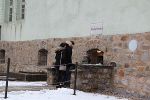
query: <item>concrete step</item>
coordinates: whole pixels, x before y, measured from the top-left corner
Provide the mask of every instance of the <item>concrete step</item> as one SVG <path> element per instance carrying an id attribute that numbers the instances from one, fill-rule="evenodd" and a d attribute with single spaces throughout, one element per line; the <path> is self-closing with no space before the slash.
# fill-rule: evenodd
<path id="1" fill-rule="evenodd" d="M 8 79 L 13 80 L 15 77 L 15 80 L 22 81 L 46 81 L 47 79 L 47 74 L 46 73 L 38 72 L 24 72 L 22 71 L 17 73 L 11 72 L 10 71 L 9 76 L 10 78 Z M 6 76 L 6 73 L 0 73 L 0 76 Z M 3 81 L 4 78 L 1 78 L 0 81 L 2 79 Z"/>
<path id="2" fill-rule="evenodd" d="M 8 80 L 11 81 L 16 81 L 18 79 L 11 77 L 9 77 Z M 0 76 L 0 80 L 6 81 L 4 80 L 6 80 L 6 76 Z"/>
<path id="3" fill-rule="evenodd" d="M 8 92 L 13 91 L 27 91 L 25 90 L 32 91 L 39 91 L 45 89 L 47 89 L 52 90 L 57 88 L 54 86 L 9 86 L 8 88 Z M 4 87 L 0 87 L 0 92 L 4 92 L 5 91 L 5 87 L 3 86 Z"/>

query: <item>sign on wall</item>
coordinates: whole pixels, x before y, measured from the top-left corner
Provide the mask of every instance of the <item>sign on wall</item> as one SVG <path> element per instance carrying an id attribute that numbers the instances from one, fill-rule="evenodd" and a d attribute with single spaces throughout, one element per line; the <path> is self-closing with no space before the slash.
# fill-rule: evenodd
<path id="1" fill-rule="evenodd" d="M 91 27 L 90 32 L 91 30 L 90 34 L 92 35 L 96 35 L 104 33 L 103 32 L 103 23 L 101 22 L 97 22 L 99 23 L 91 23 Z"/>
<path id="2" fill-rule="evenodd" d="M 131 40 L 129 43 L 129 50 L 133 52 L 137 49 L 137 44 L 139 43 L 135 40 Z"/>
<path id="3" fill-rule="evenodd" d="M 129 45 L 129 49 L 132 53 L 131 58 L 134 59 L 135 58 L 134 55 L 135 50 L 136 51 L 138 44 L 137 40 L 134 40 L 134 39 L 130 41 L 128 47 Z"/>

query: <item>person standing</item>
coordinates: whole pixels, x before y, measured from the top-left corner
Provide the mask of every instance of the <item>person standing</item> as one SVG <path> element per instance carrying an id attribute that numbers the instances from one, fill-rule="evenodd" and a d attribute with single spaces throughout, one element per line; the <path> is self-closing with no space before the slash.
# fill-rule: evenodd
<path id="1" fill-rule="evenodd" d="M 64 80 L 66 83 L 65 82 L 66 87 L 69 87 L 70 85 L 70 81 L 69 83 L 71 75 L 70 70 L 70 66 L 71 68 L 73 64 L 72 63 L 72 51 L 74 43 L 74 41 L 66 41 L 66 49 L 65 47 L 66 55 L 66 71 L 65 75 Z"/>
<path id="2" fill-rule="evenodd" d="M 57 49 L 56 48 L 55 54 L 56 52 L 55 58 L 55 62 L 56 76 L 56 83 L 59 83 L 64 81 L 64 77 L 65 71 L 60 70 L 61 65 L 67 64 L 66 63 L 66 49 L 65 51 L 66 47 L 66 43 L 61 43 Z"/>

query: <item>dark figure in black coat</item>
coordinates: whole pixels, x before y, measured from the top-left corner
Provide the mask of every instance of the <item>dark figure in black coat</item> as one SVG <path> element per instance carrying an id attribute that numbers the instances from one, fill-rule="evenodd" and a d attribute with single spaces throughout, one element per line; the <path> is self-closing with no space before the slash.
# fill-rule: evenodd
<path id="1" fill-rule="evenodd" d="M 66 50 L 65 48 L 66 54 L 66 65 L 67 63 L 66 67 L 66 71 L 64 79 L 66 81 L 65 86 L 68 87 L 70 86 L 70 82 L 69 82 L 71 75 L 70 71 L 70 67 L 72 67 L 72 50 L 74 43 L 73 41 L 66 41 Z"/>
<path id="2" fill-rule="evenodd" d="M 55 60 L 56 60 L 55 65 L 67 64 L 66 63 L 66 52 L 65 47 L 66 49 L 66 43 L 61 43 L 59 47 L 55 52 L 56 53 Z"/>
<path id="3" fill-rule="evenodd" d="M 56 54 L 55 58 L 56 62 L 55 60 L 56 75 L 57 79 L 56 77 L 56 83 L 59 83 L 64 81 L 64 77 L 65 71 L 60 71 L 59 68 L 60 70 L 60 65 L 62 65 L 66 64 L 66 53 L 65 46 L 66 48 L 66 43 L 61 43 L 59 47 L 55 52 Z"/>

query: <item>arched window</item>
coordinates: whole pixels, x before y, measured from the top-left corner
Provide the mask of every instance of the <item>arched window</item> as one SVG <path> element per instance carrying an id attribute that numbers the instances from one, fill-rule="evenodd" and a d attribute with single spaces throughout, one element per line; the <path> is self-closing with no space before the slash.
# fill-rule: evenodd
<path id="1" fill-rule="evenodd" d="M 3 63 L 5 63 L 5 50 L 1 49 L 0 52 L 0 61 L 1 65 Z"/>
<path id="2" fill-rule="evenodd" d="M 38 53 L 38 65 L 47 65 L 47 59 L 48 51 L 44 49 L 40 49 Z"/>

